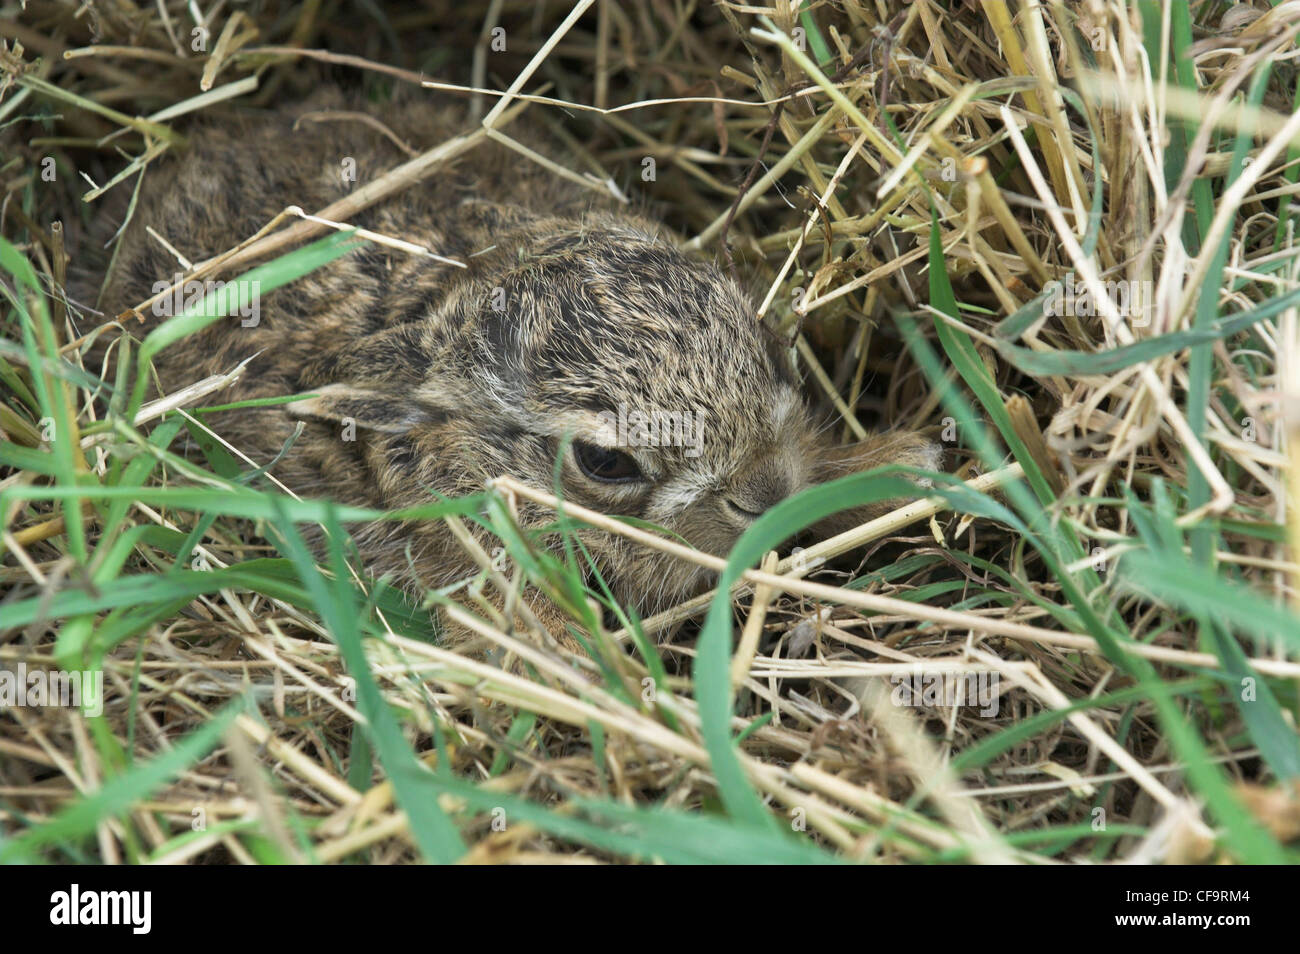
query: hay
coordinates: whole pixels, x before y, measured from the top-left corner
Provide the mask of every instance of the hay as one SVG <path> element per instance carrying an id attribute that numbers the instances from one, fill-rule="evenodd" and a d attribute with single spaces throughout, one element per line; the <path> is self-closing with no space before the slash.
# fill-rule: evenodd
<path id="1" fill-rule="evenodd" d="M 1186 21 L 1172 4 L 959 2 L 672 5 L 646 0 L 551 9 L 520 3 L 352 6 L 308 0 L 192 22 L 196 6 L 36 3 L 0 28 L 2 225 L 41 293 L 6 260 L 0 501 L 4 511 L 0 662 L 37 669 L 95 658 L 105 677 L 102 718 L 64 707 L 7 707 L 0 725 L 0 855 L 108 862 L 408 861 L 423 856 L 490 862 L 673 860 L 1074 861 L 1275 860 L 1295 855 L 1298 678 L 1296 460 L 1300 426 L 1292 198 L 1300 159 L 1295 66 L 1287 59 L 1300 25 L 1295 6 L 1194 4 Z M 956 485 L 833 541 L 747 566 L 733 589 L 734 653 L 714 675 L 736 695 L 728 725 L 694 698 L 705 596 L 640 624 L 664 662 L 625 649 L 639 634 L 596 626 L 588 659 L 532 633 L 507 631 L 483 592 L 522 584 L 516 549 L 455 592 L 451 615 L 532 667 L 518 676 L 420 640 L 393 601 L 366 616 L 369 667 L 395 719 L 387 731 L 440 773 L 404 790 L 371 749 L 358 727 L 367 699 L 336 618 L 241 566 L 282 552 L 264 522 L 160 494 L 78 503 L 67 487 L 115 485 L 128 461 L 158 457 L 148 488 L 222 490 L 216 474 L 146 443 L 159 423 L 220 400 L 221 380 L 208 380 L 128 416 L 85 359 L 93 339 L 135 330 L 64 294 L 106 192 L 149 188 L 148 165 L 184 143 L 184 115 L 278 102 L 342 76 L 381 97 L 389 84 L 429 82 L 471 96 L 489 121 L 508 109 L 550 126 L 579 159 L 556 173 L 645 200 L 687 243 L 734 268 L 847 440 L 882 426 L 930 427 L 947 445 Z M 213 272 L 285 251 L 357 210 L 437 169 L 427 153 L 343 209 L 313 210 L 206 265 Z M 161 532 L 198 529 L 192 569 L 230 573 L 228 585 L 184 593 Z M 570 507 L 568 514 L 719 570 L 724 567 L 664 537 Z M 716 750 L 720 728 L 740 736 L 733 775 Z M 775 828 L 744 827 L 751 786 Z M 323 579 L 364 599 L 373 583 L 338 572 Z M 98 808 L 80 829 L 60 813 L 82 799 Z M 535 492 L 504 477 L 492 489 L 502 503 Z M 126 606 L 104 596 L 134 586 Z M 126 792 L 126 812 L 102 796 Z"/>

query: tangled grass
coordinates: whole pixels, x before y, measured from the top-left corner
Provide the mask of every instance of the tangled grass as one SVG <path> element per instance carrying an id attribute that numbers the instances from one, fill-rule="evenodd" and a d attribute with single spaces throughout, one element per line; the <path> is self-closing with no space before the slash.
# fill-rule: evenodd
<path id="1" fill-rule="evenodd" d="M 102 706 L 5 705 L 0 712 L 0 859 L 89 862 L 464 861 L 987 862 L 1294 861 L 1300 830 L 1300 621 L 1297 617 L 1299 390 L 1294 195 L 1300 165 L 1299 4 L 836 0 L 792 5 L 580 2 L 572 11 L 510 0 L 479 6 L 265 2 L 253 12 L 165 0 L 153 6 L 31 2 L 0 17 L 3 333 L 0 337 L 0 669 L 103 673 Z M 489 123 L 506 107 L 549 127 L 578 159 L 574 174 L 647 203 L 692 246 L 734 268 L 848 440 L 882 426 L 929 427 L 949 447 L 949 473 L 899 511 L 795 554 L 770 550 L 821 512 L 891 492 L 887 477 L 855 476 L 774 507 L 723 562 L 502 476 L 477 497 L 386 517 L 488 524 L 504 545 L 494 558 L 463 537 L 483 572 L 418 607 L 350 563 L 345 523 L 370 515 L 282 493 L 203 423 L 227 377 L 143 404 L 151 356 L 205 321 L 199 305 L 141 339 L 134 321 L 68 295 L 69 275 L 88 264 L 83 236 L 111 191 L 150 189 L 149 164 L 183 145 L 186 116 L 290 100 L 317 82 L 346 78 L 381 101 L 394 83 L 433 83 L 472 97 Z M 719 572 L 718 590 L 644 621 L 610 603 L 574 547 L 563 560 L 536 548 L 512 523 L 511 504 L 526 497 L 554 506 L 560 528 L 593 523 Z M 267 291 L 347 251 L 317 223 L 291 216 L 190 273 L 236 275 L 254 266 Z M 558 596 L 587 642 L 584 655 L 508 627 L 483 594 L 528 581 Z M 480 128 L 367 185 L 332 220 L 419 183 L 490 134 Z M 510 671 L 438 647 L 431 605 L 528 664 Z M 301 539 L 306 522 L 327 527 L 332 552 L 318 563 Z M 129 357 L 112 381 L 91 358 L 107 340 Z"/>

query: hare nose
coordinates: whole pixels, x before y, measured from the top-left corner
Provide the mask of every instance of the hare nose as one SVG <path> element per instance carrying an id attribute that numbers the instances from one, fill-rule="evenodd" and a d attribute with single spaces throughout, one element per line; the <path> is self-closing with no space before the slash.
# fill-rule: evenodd
<path id="1" fill-rule="evenodd" d="M 751 522 L 759 518 L 768 510 L 789 496 L 797 486 L 796 475 L 789 460 L 779 449 L 772 449 L 758 456 L 732 477 L 726 489 L 725 500 L 728 507 L 738 519 Z"/>
<path id="2" fill-rule="evenodd" d="M 789 494 L 787 486 L 783 481 L 763 481 L 759 486 L 747 488 L 743 493 L 730 495 L 725 498 L 728 506 L 740 517 L 752 521 L 757 519 L 773 506 L 785 499 Z"/>
<path id="3" fill-rule="evenodd" d="M 770 505 L 765 505 L 760 509 L 750 509 L 755 505 L 746 500 L 744 503 L 737 502 L 734 498 L 728 497 L 724 499 L 729 508 L 735 513 L 744 519 L 752 521 L 757 519 L 763 515 Z"/>

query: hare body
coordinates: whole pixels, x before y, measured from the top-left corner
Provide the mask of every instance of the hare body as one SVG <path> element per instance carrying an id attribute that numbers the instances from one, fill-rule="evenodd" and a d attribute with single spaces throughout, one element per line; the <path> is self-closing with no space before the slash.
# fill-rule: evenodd
<path id="1" fill-rule="evenodd" d="M 487 479 L 506 473 L 542 489 L 553 489 L 557 455 L 566 498 L 596 509 L 651 520 L 711 553 L 724 554 L 759 513 L 804 486 L 891 462 L 933 468 L 939 460 L 935 444 L 912 432 L 882 435 L 850 448 L 832 448 L 811 420 L 786 356 L 755 320 L 753 304 L 719 269 L 679 252 L 660 227 L 494 143 L 485 143 L 447 169 L 352 218 L 353 224 L 415 243 L 468 264 L 462 269 L 372 243 L 262 298 L 257 323 L 226 317 L 163 352 L 155 362 L 165 389 L 174 389 L 252 358 L 243 376 L 217 399 L 231 401 L 312 392 L 318 397 L 287 404 L 214 416 L 215 430 L 260 466 L 276 457 L 302 420 L 306 429 L 270 472 L 296 493 L 382 509 L 481 491 Z M 192 263 L 223 252 L 254 233 L 290 204 L 314 213 L 409 158 L 384 131 L 351 117 L 293 125 L 302 107 L 195 133 L 189 153 L 149 172 L 102 302 L 116 314 L 138 304 L 179 270 L 174 255 L 145 231 L 150 226 Z M 368 524 L 354 534 L 368 568 L 414 586 L 442 585 L 474 573 L 474 565 L 440 522 Z M 608 534 L 594 534 L 586 542 L 620 599 L 652 613 L 707 586 L 711 575 Z M 376 117 L 399 139 L 423 150 L 467 129 L 459 108 L 418 101 Z M 348 107 L 338 94 L 326 92 L 322 104 Z M 542 523 L 547 515 L 526 510 L 522 517 Z"/>

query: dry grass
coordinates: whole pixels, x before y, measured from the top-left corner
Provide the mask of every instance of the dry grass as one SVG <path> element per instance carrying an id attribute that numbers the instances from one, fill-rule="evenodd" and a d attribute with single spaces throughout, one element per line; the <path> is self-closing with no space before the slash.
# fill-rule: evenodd
<path id="1" fill-rule="evenodd" d="M 193 4 L 143 5 L 131 16 L 77 3 L 37 3 L 0 25 L 3 228 L 48 294 L 49 326 L 6 261 L 0 504 L 4 512 L 0 657 L 5 666 L 101 665 L 107 698 L 103 718 L 65 708 L 13 707 L 0 714 L 0 829 L 17 857 L 192 862 L 454 858 L 442 813 L 412 810 L 422 794 L 454 820 L 468 861 L 696 860 L 1051 861 L 1288 860 L 1298 831 L 1296 555 L 1295 482 L 1300 415 L 1291 199 L 1300 155 L 1294 52 L 1300 5 L 1192 4 L 1190 45 L 1176 14 L 1154 22 L 1121 2 L 819 2 L 800 17 L 788 6 L 581 2 L 578 17 L 507 0 L 464 13 L 379 4 L 373 17 L 342 3 L 266 3 L 256 19 L 219 8 L 204 55 L 189 52 Z M 950 445 L 949 466 L 974 492 L 947 491 L 808 551 L 733 565 L 734 649 L 710 661 L 700 631 L 709 596 L 641 623 L 659 653 L 625 652 L 632 631 L 591 631 L 592 656 L 573 657 L 537 633 L 506 633 L 482 591 L 521 586 L 528 552 L 517 547 L 457 591 L 449 614 L 532 665 L 523 677 L 436 647 L 394 601 L 348 618 L 372 583 L 343 574 L 284 579 L 249 561 L 293 550 L 202 464 L 165 459 L 141 492 L 81 505 L 71 487 L 125 486 L 118 471 L 164 423 L 221 400 L 214 380 L 130 416 L 89 378 L 61 373 L 40 352 L 80 367 L 91 330 L 110 318 L 62 293 L 80 250 L 54 223 L 87 224 L 106 189 L 150 188 L 133 174 L 183 142 L 185 113 L 281 101 L 328 75 L 370 85 L 431 80 L 475 94 L 489 124 L 510 109 L 551 127 L 579 157 L 574 174 L 648 201 L 691 245 L 734 266 L 773 329 L 790 336 L 813 399 L 838 414 L 846 440 L 878 426 L 932 427 Z M 337 221 L 436 172 L 447 156 L 509 133 L 502 123 L 424 153 L 316 217 Z M 896 706 L 893 675 L 996 674 L 997 704 Z M 241 268 L 329 229 L 293 216 L 195 273 Z M 1095 307 L 1009 319 L 1067 275 L 1090 291 Z M 162 529 L 195 530 L 194 569 L 229 576 L 184 592 Z M 571 515 L 723 571 L 725 563 L 570 505 Z M 382 725 L 348 650 L 363 633 L 372 676 L 398 720 Z M 404 738 L 434 773 L 402 783 L 390 742 Z M 512 499 L 537 493 L 503 476 L 489 493 L 503 522 Z M 43 411 L 59 405 L 65 440 L 42 443 Z M 754 821 L 746 779 L 787 835 Z M 1281 299 L 1275 313 L 1223 330 L 1234 316 Z M 745 734 L 731 767 L 717 749 L 727 730 Z M 733 715 L 695 691 L 731 685 Z M 102 594 L 151 580 L 126 607 Z M 1136 301 L 1104 293 L 1116 281 L 1136 282 Z M 76 824 L 64 809 L 83 798 L 91 813 Z M 489 49 L 495 25 L 506 28 L 507 53 Z"/>

